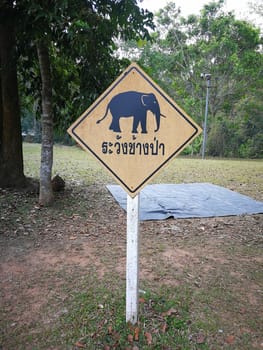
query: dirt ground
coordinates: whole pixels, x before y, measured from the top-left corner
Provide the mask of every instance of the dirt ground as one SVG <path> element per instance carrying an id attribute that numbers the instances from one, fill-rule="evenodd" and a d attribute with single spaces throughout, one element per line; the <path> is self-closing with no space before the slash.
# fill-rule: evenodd
<path id="1" fill-rule="evenodd" d="M 1 318 L 0 349 L 4 350 L 15 349 L 13 338 L 22 339 L 25 332 L 34 333 L 34 329 L 42 325 L 49 326 L 67 311 L 64 306 L 68 289 L 73 290 L 87 271 L 93 270 L 101 280 L 110 272 L 118 273 L 120 279 L 125 280 L 126 232 L 126 215 L 103 186 L 92 185 L 85 189 L 67 189 L 63 194 L 58 194 L 53 208 L 42 208 L 38 206 L 36 194 L 31 193 L 0 190 L 0 196 L 7 199 L 0 208 L 0 268 Z M 141 222 L 140 227 L 140 281 L 155 288 L 159 285 L 176 286 L 188 285 L 192 292 L 192 300 L 191 313 L 194 320 L 211 325 L 205 331 L 210 349 L 263 349 L 263 292 L 262 277 L 263 257 L 262 252 L 263 214 L 245 216 L 197 219 L 187 219 Z"/>

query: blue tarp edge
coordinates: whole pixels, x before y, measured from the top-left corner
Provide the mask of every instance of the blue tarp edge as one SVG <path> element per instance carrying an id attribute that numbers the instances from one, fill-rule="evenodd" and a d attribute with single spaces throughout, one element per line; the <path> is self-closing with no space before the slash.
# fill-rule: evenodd
<path id="1" fill-rule="evenodd" d="M 255 214 L 263 213 L 263 202 L 257 201 L 249 197 L 220 186 L 208 183 L 190 183 L 185 184 L 154 184 L 145 186 L 140 193 L 140 221 L 151 220 L 163 220 L 171 217 L 176 218 L 195 218 Z M 126 210 L 127 194 L 120 185 L 107 185 L 108 190 L 123 209 Z"/>

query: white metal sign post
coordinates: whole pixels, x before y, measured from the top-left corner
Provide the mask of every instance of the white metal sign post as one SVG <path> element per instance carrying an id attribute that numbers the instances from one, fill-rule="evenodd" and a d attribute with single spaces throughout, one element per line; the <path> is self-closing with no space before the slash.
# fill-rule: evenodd
<path id="1" fill-rule="evenodd" d="M 140 194 L 139 194 L 133 198 L 127 194 L 127 240 L 126 263 L 126 322 L 130 322 L 132 324 L 136 324 L 138 317 L 138 309 L 139 269 L 139 207 L 139 200 Z"/>
<path id="2" fill-rule="evenodd" d="M 201 133 L 200 127 L 139 67 L 136 63 L 132 63 L 108 88 L 71 126 L 68 130 L 69 134 L 87 151 L 91 153 L 113 176 L 128 194 L 127 199 L 127 257 L 126 280 L 126 321 L 136 324 L 138 316 L 139 248 L 139 192 L 157 173 L 177 155 L 196 137 Z"/>

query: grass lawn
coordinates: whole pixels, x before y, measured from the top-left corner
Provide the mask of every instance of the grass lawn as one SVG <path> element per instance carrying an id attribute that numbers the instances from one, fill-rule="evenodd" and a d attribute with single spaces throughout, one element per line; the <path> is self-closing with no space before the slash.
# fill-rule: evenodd
<path id="1" fill-rule="evenodd" d="M 125 323 L 126 214 L 117 204 L 104 186 L 109 183 L 114 183 L 110 175 L 89 155 L 77 147 L 55 146 L 53 173 L 62 176 L 66 182 L 65 192 L 56 194 L 54 206 L 47 208 L 38 207 L 37 193 L 0 189 L 0 349 L 105 349 L 161 349 L 258 350 L 263 349 L 263 214 L 215 218 L 187 219 L 141 222 L 140 227 L 140 281 L 139 322 L 134 326 Z M 263 160 L 200 159 L 178 157 L 173 161 L 154 178 L 152 183 L 175 183 L 208 182 L 226 187 L 263 202 Z M 24 143 L 24 168 L 26 176 L 38 178 L 40 159 L 40 145 Z"/>

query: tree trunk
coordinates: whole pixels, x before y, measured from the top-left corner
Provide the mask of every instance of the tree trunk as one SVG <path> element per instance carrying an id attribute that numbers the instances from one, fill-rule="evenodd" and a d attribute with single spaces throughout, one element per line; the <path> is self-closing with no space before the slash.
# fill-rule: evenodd
<path id="1" fill-rule="evenodd" d="M 40 68 L 42 84 L 42 89 L 41 93 L 42 99 L 42 114 L 41 118 L 42 130 L 41 162 L 40 171 L 40 184 L 39 201 L 40 205 L 49 206 L 53 201 L 53 194 L 51 180 L 52 173 L 53 155 L 53 125 L 52 102 L 52 88 L 51 77 L 50 62 L 48 46 L 42 41 L 37 41 L 37 47 L 38 57 Z"/>
<path id="2" fill-rule="evenodd" d="M 20 110 L 18 93 L 17 72 L 15 44 L 14 24 L 11 1 L 2 11 L 0 21 L 0 187 L 17 187 L 24 186 L 26 182 L 23 170 L 22 135 L 21 130 Z"/>

